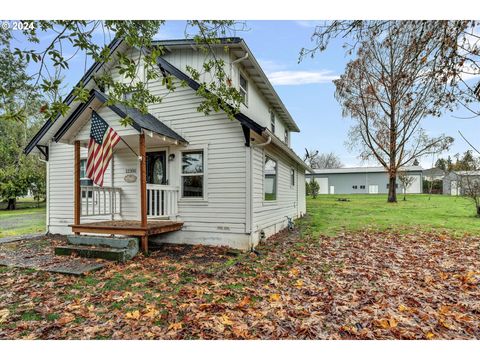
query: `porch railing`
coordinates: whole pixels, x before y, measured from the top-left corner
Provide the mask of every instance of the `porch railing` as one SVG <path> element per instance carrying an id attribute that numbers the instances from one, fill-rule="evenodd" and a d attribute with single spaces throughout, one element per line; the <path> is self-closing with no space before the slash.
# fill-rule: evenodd
<path id="1" fill-rule="evenodd" d="M 121 210 L 121 188 L 109 187 L 85 186 L 80 186 L 81 194 L 81 216 L 88 216 L 111 215 L 120 214 Z"/>
<path id="2" fill-rule="evenodd" d="M 179 188 L 176 186 L 167 185 L 147 184 L 147 215 L 149 218 L 158 217 L 174 217 L 178 215 L 178 206 Z"/>

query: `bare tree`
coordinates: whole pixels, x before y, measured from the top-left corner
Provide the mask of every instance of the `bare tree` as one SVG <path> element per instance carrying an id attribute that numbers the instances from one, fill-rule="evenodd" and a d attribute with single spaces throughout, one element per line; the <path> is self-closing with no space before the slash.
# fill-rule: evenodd
<path id="1" fill-rule="evenodd" d="M 339 156 L 332 152 L 326 153 L 321 153 L 317 150 L 311 150 L 305 149 L 304 161 L 313 169 L 326 169 L 339 168 L 344 166 L 341 161 Z"/>
<path id="2" fill-rule="evenodd" d="M 473 20 L 455 20 L 417 21 L 409 20 L 396 22 L 403 31 L 411 33 L 418 40 L 417 44 L 421 47 L 423 43 L 427 40 L 425 48 L 429 53 L 429 58 L 433 60 L 430 67 L 436 77 L 448 86 L 448 92 L 445 96 L 449 103 L 450 108 L 461 105 L 468 109 L 476 116 L 480 116 L 480 83 L 468 80 L 480 75 L 480 22 Z M 342 20 L 338 21 L 325 21 L 317 26 L 312 36 L 313 47 L 301 49 L 300 60 L 307 56 L 313 57 L 318 52 L 326 50 L 331 40 L 338 38 L 344 40 L 344 47 L 348 54 L 352 54 L 373 33 L 380 38 L 388 39 L 391 34 L 391 21 L 379 20 L 370 21 L 354 20 Z"/>
<path id="3" fill-rule="evenodd" d="M 437 49 L 432 45 L 429 37 L 406 28 L 402 22 L 390 21 L 385 26 L 385 33 L 381 36 L 374 30 L 367 30 L 359 47 L 356 59 L 348 63 L 344 74 L 334 82 L 336 86 L 336 97 L 342 107 L 344 116 L 349 116 L 356 120 L 349 134 L 350 146 L 360 149 L 360 156 L 364 161 L 374 157 L 387 171 L 389 176 L 389 185 L 388 202 L 396 202 L 396 181 L 398 170 L 403 166 L 410 164 L 416 159 L 428 154 L 447 149 L 454 139 L 443 135 L 430 138 L 420 125 L 421 120 L 429 115 L 439 116 L 443 107 L 450 102 L 445 89 L 445 82 L 439 79 L 432 71 L 436 58 L 433 53 Z"/>
<path id="4" fill-rule="evenodd" d="M 403 193 L 403 200 L 406 201 L 406 193 L 408 188 L 412 185 L 415 180 L 415 177 L 408 175 L 408 173 L 406 171 L 402 170 L 400 170 L 398 174 L 398 178 L 401 184 Z"/>

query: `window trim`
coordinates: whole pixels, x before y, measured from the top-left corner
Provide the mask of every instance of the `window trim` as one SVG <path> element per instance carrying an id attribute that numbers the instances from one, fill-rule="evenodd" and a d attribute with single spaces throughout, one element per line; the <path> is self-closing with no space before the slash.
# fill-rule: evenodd
<path id="1" fill-rule="evenodd" d="M 178 172 L 179 176 L 179 202 L 205 202 L 209 200 L 207 195 L 208 191 L 208 186 L 207 182 L 208 176 L 208 168 L 207 164 L 208 154 L 208 149 L 207 145 L 199 145 L 197 146 L 187 147 L 179 151 L 180 154 L 178 163 L 179 168 Z M 182 170 L 182 165 L 183 153 L 195 152 L 198 151 L 203 151 L 203 172 L 198 174 L 184 174 Z M 187 176 L 199 176 L 203 176 L 203 197 L 195 197 L 183 196 L 183 181 L 182 177 Z"/>
<path id="2" fill-rule="evenodd" d="M 82 180 L 90 181 L 91 183 L 91 185 L 84 185 L 87 186 L 97 186 L 92 182 L 94 181 L 86 176 L 87 166 L 87 158 L 81 158 L 80 161 L 80 173 L 79 175 L 81 175 L 81 165 L 83 161 L 85 164 L 85 177 L 82 177 L 80 176 L 80 184 Z M 93 192 L 91 191 L 81 191 L 81 193 L 80 195 L 82 199 L 87 199 L 87 196 L 89 199 L 93 198 Z"/>
<path id="3" fill-rule="evenodd" d="M 245 94 L 245 101 L 241 103 L 245 106 L 248 107 L 248 102 L 249 98 L 248 94 L 249 82 L 247 77 L 240 69 L 238 73 L 239 73 L 238 82 L 239 92 L 242 93 L 242 90 Z M 246 84 L 246 89 L 242 87 L 241 82 L 241 78 L 243 78 L 245 80 Z"/>
<path id="4" fill-rule="evenodd" d="M 263 187 L 262 192 L 262 198 L 264 203 L 269 204 L 275 204 L 278 200 L 278 186 L 279 168 L 278 164 L 279 164 L 278 160 L 273 157 L 273 156 L 264 153 L 263 160 L 262 174 L 263 172 L 262 183 Z M 276 170 L 275 175 L 275 182 L 274 186 L 275 192 L 275 199 L 267 200 L 265 197 L 265 166 L 266 160 L 267 158 L 275 162 L 276 166 L 275 167 Z"/>
<path id="5" fill-rule="evenodd" d="M 287 128 L 285 128 L 284 131 L 284 140 L 285 144 L 287 144 L 288 146 L 289 142 L 289 132 Z"/>
<path id="6" fill-rule="evenodd" d="M 270 109 L 270 127 L 272 134 L 276 135 L 275 134 L 276 126 L 276 116 L 274 111 L 272 110 L 274 109 Z"/>

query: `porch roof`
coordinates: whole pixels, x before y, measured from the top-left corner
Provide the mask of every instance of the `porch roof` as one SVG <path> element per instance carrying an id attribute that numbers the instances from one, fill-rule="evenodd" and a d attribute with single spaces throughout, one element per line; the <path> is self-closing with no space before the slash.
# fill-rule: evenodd
<path id="1" fill-rule="evenodd" d="M 156 117 L 149 113 L 144 114 L 136 109 L 120 104 L 116 104 L 114 105 L 106 105 L 114 112 L 123 119 L 129 117 L 132 121 L 132 127 L 140 132 L 143 129 L 153 132 L 184 143 L 188 143 L 184 138 L 163 123 Z M 69 116 L 54 136 L 54 139 L 57 143 L 62 137 L 85 110 L 87 110 L 94 99 L 96 99 L 105 104 L 108 99 L 107 95 L 96 89 L 92 89 L 90 92 L 90 99 L 84 103 L 78 105 L 74 112 Z"/>

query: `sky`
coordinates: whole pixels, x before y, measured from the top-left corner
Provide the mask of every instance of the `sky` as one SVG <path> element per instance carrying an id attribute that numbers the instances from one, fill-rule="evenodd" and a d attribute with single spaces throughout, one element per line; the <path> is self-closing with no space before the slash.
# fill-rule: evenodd
<path id="1" fill-rule="evenodd" d="M 334 97 L 335 88 L 332 81 L 344 72 L 346 65 L 351 58 L 346 53 L 341 40 L 332 40 L 327 50 L 318 54 L 313 58 L 307 58 L 299 63 L 299 52 L 304 47 L 308 48 L 312 46 L 311 37 L 316 25 L 322 21 L 246 21 L 246 31 L 238 31 L 235 35 L 243 38 L 268 77 L 302 132 L 291 134 L 291 146 L 301 157 L 305 152 L 305 148 L 318 150 L 322 152 L 333 152 L 338 155 L 345 166 L 376 166 L 375 161 L 363 162 L 358 158 L 358 151 L 349 149 L 346 145 L 348 131 L 354 120 L 342 117 L 341 108 Z M 453 155 L 468 150 L 468 146 L 458 135 L 459 130 L 474 143 L 480 144 L 478 137 L 480 126 L 480 118 L 468 118 L 472 115 L 465 110 L 446 113 L 439 118 L 425 118 L 422 127 L 432 136 L 444 134 L 454 137 L 455 141 L 451 149 L 441 156 Z M 76 55 L 72 60 L 70 68 L 65 74 L 67 90 L 79 80 L 86 70 L 85 57 Z M 185 21 L 167 21 L 158 34 L 159 39 L 185 38 Z M 424 169 L 432 166 L 432 157 L 419 160 Z M 41 44 L 48 41 L 51 35 L 44 33 Z M 17 41 L 21 48 L 21 38 Z M 97 37 L 104 36 L 99 33 Z"/>

